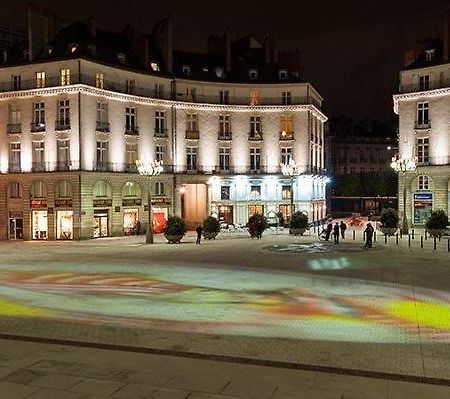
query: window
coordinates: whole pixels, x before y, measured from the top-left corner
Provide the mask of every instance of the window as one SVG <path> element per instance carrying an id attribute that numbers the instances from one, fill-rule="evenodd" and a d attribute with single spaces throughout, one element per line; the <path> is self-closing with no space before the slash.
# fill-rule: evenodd
<path id="1" fill-rule="evenodd" d="M 422 91 L 429 90 L 430 88 L 430 75 L 421 75 L 423 76 L 419 76 L 419 90 Z"/>
<path id="2" fill-rule="evenodd" d="M 160 135 L 165 134 L 165 111 L 155 111 L 155 133 Z"/>
<path id="3" fill-rule="evenodd" d="M 125 197 L 135 197 L 139 196 L 140 189 L 138 188 L 137 184 L 133 182 L 127 181 L 124 185 L 122 189 L 122 196 Z"/>
<path id="4" fill-rule="evenodd" d="M 429 161 L 429 139 L 428 137 L 426 138 L 417 138 L 417 153 L 418 163 L 428 163 Z"/>
<path id="5" fill-rule="evenodd" d="M 21 169 L 21 145 L 20 141 L 15 143 L 10 143 L 9 160 L 9 168 L 11 172 L 19 172 Z"/>
<path id="6" fill-rule="evenodd" d="M 160 70 L 158 63 L 153 61 L 154 62 L 150 62 L 150 66 L 153 71 L 155 72 L 159 72 Z"/>
<path id="7" fill-rule="evenodd" d="M 108 103 L 99 101 L 97 103 L 97 118 L 96 127 L 97 131 L 104 132 L 109 131 L 108 114 Z"/>
<path id="8" fill-rule="evenodd" d="M 262 137 L 262 128 L 261 117 L 257 116 L 251 116 L 250 119 L 250 138 L 257 139 L 263 138 Z"/>
<path id="9" fill-rule="evenodd" d="M 21 88 L 21 75 L 13 75 L 12 78 L 12 89 L 15 90 L 20 90 Z"/>
<path id="10" fill-rule="evenodd" d="M 260 200 L 261 198 L 261 187 L 258 185 L 253 185 L 251 186 L 251 190 L 250 197 L 251 195 L 251 200 Z"/>
<path id="11" fill-rule="evenodd" d="M 220 104 L 229 104 L 229 91 L 227 90 L 222 90 L 224 91 L 219 91 L 219 100 Z"/>
<path id="12" fill-rule="evenodd" d="M 36 75 L 36 88 L 44 88 L 46 84 L 46 73 L 44 72 L 37 72 Z"/>
<path id="13" fill-rule="evenodd" d="M 230 186 L 221 186 L 221 200 L 230 200 Z"/>
<path id="14" fill-rule="evenodd" d="M 259 171 L 261 167 L 261 149 L 259 148 L 251 148 L 250 151 L 250 167 L 251 171 Z"/>
<path id="15" fill-rule="evenodd" d="M 289 91 L 283 91 L 282 94 L 282 104 L 285 105 L 290 105 L 291 103 L 291 92 Z"/>
<path id="16" fill-rule="evenodd" d="M 126 165 L 127 169 L 135 169 L 136 167 L 136 162 L 138 158 L 138 144 L 136 143 L 126 143 L 126 152 L 125 157 Z"/>
<path id="17" fill-rule="evenodd" d="M 60 72 L 60 84 L 61 86 L 70 85 L 71 81 L 70 76 L 70 69 L 61 69 Z"/>
<path id="18" fill-rule="evenodd" d="M 57 140 L 57 169 L 60 170 L 67 170 L 69 169 L 70 161 L 70 140 Z"/>
<path id="19" fill-rule="evenodd" d="M 9 184 L 8 189 L 8 194 L 9 198 L 20 198 L 21 196 L 20 190 L 20 186 L 19 182 L 13 182 Z"/>
<path id="20" fill-rule="evenodd" d="M 292 148 L 290 147 L 285 147 L 281 148 L 281 163 L 286 164 L 288 164 L 292 157 Z"/>
<path id="21" fill-rule="evenodd" d="M 183 65 L 182 68 L 182 74 L 185 76 L 189 76 L 191 72 L 190 66 L 188 65 Z"/>
<path id="22" fill-rule="evenodd" d="M 197 114 L 193 113 L 188 113 L 187 116 L 187 131 L 190 132 L 198 132 L 198 121 Z"/>
<path id="23" fill-rule="evenodd" d="M 156 148 L 156 160 L 162 162 L 164 161 L 164 156 L 165 150 L 164 146 L 160 145 L 157 145 Z"/>
<path id="24" fill-rule="evenodd" d="M 135 92 L 136 85 L 136 81 L 133 79 L 127 79 L 126 82 L 126 93 L 129 94 L 134 94 Z"/>
<path id="25" fill-rule="evenodd" d="M 230 116 L 228 115 L 219 115 L 219 136 L 222 137 L 229 137 L 231 133 L 230 118 Z"/>
<path id="26" fill-rule="evenodd" d="M 253 91 L 251 92 L 250 93 L 250 105 L 252 106 L 256 106 L 260 104 L 261 100 L 260 96 L 258 91 Z"/>
<path id="27" fill-rule="evenodd" d="M 350 167 L 350 174 L 354 174 L 355 172 L 355 167 Z"/>
<path id="28" fill-rule="evenodd" d="M 96 197 L 106 197 L 110 196 L 111 192 L 111 188 L 109 184 L 105 181 L 101 180 L 96 182 L 93 188 L 93 196 Z"/>
<path id="29" fill-rule="evenodd" d="M 249 72 L 249 76 L 250 80 L 254 80 L 258 79 L 258 70 L 256 69 L 250 69 Z"/>
<path id="30" fill-rule="evenodd" d="M 101 168 L 106 167 L 108 160 L 108 142 L 106 141 L 97 141 L 96 158 L 96 164 L 97 168 Z"/>
<path id="31" fill-rule="evenodd" d="M 222 67 L 216 67 L 215 70 L 216 77 L 221 78 L 225 77 L 224 76 L 224 68 Z"/>
<path id="32" fill-rule="evenodd" d="M 166 195 L 165 194 L 165 187 L 164 182 L 158 181 L 155 184 L 155 195 L 160 196 Z"/>
<path id="33" fill-rule="evenodd" d="M 34 104 L 34 127 L 37 128 L 45 128 L 45 106 L 44 102 L 37 102 L 35 103 Z"/>
<path id="34" fill-rule="evenodd" d="M 426 50 L 425 53 L 426 57 L 426 61 L 432 61 L 434 59 L 435 53 L 435 49 L 428 49 L 430 50 Z"/>
<path id="35" fill-rule="evenodd" d="M 116 55 L 119 62 L 123 64 L 127 63 L 126 62 L 126 55 L 123 53 L 117 53 Z"/>
<path id="36" fill-rule="evenodd" d="M 187 95 L 186 93 L 187 100 L 192 102 L 196 102 L 196 89 L 194 88 L 190 88 L 192 89 L 187 89 Z"/>
<path id="37" fill-rule="evenodd" d="M 429 103 L 427 102 L 421 102 L 417 104 L 417 124 L 420 125 L 424 125 L 429 124 Z"/>
<path id="38" fill-rule="evenodd" d="M 197 147 L 187 147 L 187 170 L 192 171 L 198 170 L 197 169 Z"/>
<path id="39" fill-rule="evenodd" d="M 58 103 L 58 114 L 57 129 L 66 129 L 70 128 L 70 106 L 69 99 L 65 99 L 63 100 L 59 100 Z"/>
<path id="40" fill-rule="evenodd" d="M 58 182 L 55 186 L 56 192 L 56 198 L 71 198 L 72 196 L 72 188 L 70 183 L 66 180 L 63 180 Z"/>
<path id="41" fill-rule="evenodd" d="M 425 175 L 422 175 L 418 177 L 418 190 L 428 190 L 429 188 L 429 177 Z"/>
<path id="42" fill-rule="evenodd" d="M 33 183 L 30 188 L 30 192 L 31 198 L 46 198 L 47 194 L 47 192 L 45 184 L 41 181 L 37 181 Z"/>
<path id="43" fill-rule="evenodd" d="M 289 185 L 283 185 L 282 188 L 282 198 L 283 200 L 287 200 L 291 198 L 291 186 Z"/>
<path id="44" fill-rule="evenodd" d="M 104 87 L 104 74 L 102 73 L 96 73 L 96 87 L 100 89 L 103 89 Z"/>
<path id="45" fill-rule="evenodd" d="M 155 83 L 155 98 L 161 99 L 165 97 L 164 86 L 165 85 L 161 84 Z"/>
<path id="46" fill-rule="evenodd" d="M 32 144 L 32 153 L 33 171 L 43 171 L 44 169 L 44 149 L 45 149 L 43 141 L 33 141 Z"/>
<path id="47" fill-rule="evenodd" d="M 19 108 L 17 104 L 10 104 L 9 107 L 9 123 L 12 125 L 14 125 L 20 129 L 16 131 L 20 131 L 21 115 L 20 109 Z"/>
<path id="48" fill-rule="evenodd" d="M 230 148 L 220 148 L 219 153 L 219 167 L 221 171 L 226 171 L 230 170 Z"/>
<path id="49" fill-rule="evenodd" d="M 281 138 L 284 139 L 293 139 L 294 128 L 293 123 L 293 116 L 291 115 L 286 115 L 281 117 L 280 124 Z"/>
<path id="50" fill-rule="evenodd" d="M 136 108 L 132 107 L 126 107 L 126 121 L 125 119 L 126 125 L 126 132 L 130 132 L 135 133 L 137 132 L 137 112 Z"/>
<path id="51" fill-rule="evenodd" d="M 286 80 L 288 75 L 287 70 L 283 69 L 280 69 L 279 72 L 279 79 L 282 80 Z"/>

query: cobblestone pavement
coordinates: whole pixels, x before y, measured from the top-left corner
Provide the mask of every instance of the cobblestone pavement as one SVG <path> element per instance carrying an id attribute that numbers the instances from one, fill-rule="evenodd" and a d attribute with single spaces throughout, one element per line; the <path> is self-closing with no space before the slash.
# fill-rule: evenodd
<path id="1" fill-rule="evenodd" d="M 192 354 L 220 356 L 237 362 L 243 367 L 263 367 L 249 364 L 254 360 L 265 361 L 294 373 L 310 373 L 320 376 L 325 372 L 346 372 L 348 378 L 365 378 L 370 375 L 395 380 L 395 386 L 419 381 L 450 385 L 450 296 L 450 268 L 444 239 L 438 249 L 409 247 L 404 238 L 398 246 L 390 239 L 387 244 L 379 240 L 371 250 L 363 250 L 360 232 L 336 246 L 327 242 L 319 245 L 327 251 L 277 251 L 272 248 L 308 246 L 316 237 L 292 237 L 274 232 L 260 240 L 227 236 L 195 246 L 191 235 L 180 245 L 166 245 L 160 237 L 154 246 L 143 245 L 143 237 L 119 238 L 84 242 L 0 243 L 0 338 L 23 337 L 103 345 L 114 346 L 156 350 L 144 356 L 159 357 L 159 351 L 184 357 L 181 361 L 201 363 L 206 360 L 188 358 Z M 278 391 L 267 397 L 299 397 L 281 395 Z M 303 370 L 289 370 L 294 365 Z"/>

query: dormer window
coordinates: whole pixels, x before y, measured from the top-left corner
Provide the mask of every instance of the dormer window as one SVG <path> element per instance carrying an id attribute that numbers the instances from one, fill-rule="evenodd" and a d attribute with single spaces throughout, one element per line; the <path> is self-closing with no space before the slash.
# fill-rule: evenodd
<path id="1" fill-rule="evenodd" d="M 75 43 L 71 43 L 70 45 L 69 43 L 69 52 L 72 54 L 76 53 L 78 51 L 79 47 L 79 45 Z"/>
<path id="2" fill-rule="evenodd" d="M 202 69 L 202 70 L 204 73 L 208 73 L 209 72 L 209 68 L 206 66 L 205 65 Z"/>
<path id="3" fill-rule="evenodd" d="M 190 66 L 188 65 L 183 65 L 182 68 L 182 72 L 184 76 L 190 76 L 191 72 Z"/>
<path id="4" fill-rule="evenodd" d="M 52 46 L 48 46 L 46 50 L 48 56 L 51 56 L 53 52 L 53 48 Z"/>
<path id="5" fill-rule="evenodd" d="M 95 56 L 97 52 L 97 48 L 95 44 L 89 44 L 87 47 L 87 49 L 90 55 Z"/>
<path id="6" fill-rule="evenodd" d="M 249 72 L 249 76 L 250 80 L 256 80 L 258 77 L 258 70 L 256 69 L 250 69 Z"/>
<path id="7" fill-rule="evenodd" d="M 150 66 L 153 71 L 155 72 L 159 72 L 160 70 L 159 66 L 157 62 L 150 62 Z"/>
<path id="8" fill-rule="evenodd" d="M 279 79 L 282 80 L 286 80 L 288 75 L 287 70 L 283 69 L 280 69 L 279 72 Z"/>
<path id="9" fill-rule="evenodd" d="M 117 58 L 120 63 L 124 64 L 126 61 L 126 55 L 123 53 L 117 53 Z"/>
<path id="10" fill-rule="evenodd" d="M 225 77 L 224 76 L 224 69 L 221 67 L 216 67 L 215 70 L 216 77 L 221 78 Z"/>
<path id="11" fill-rule="evenodd" d="M 426 61 L 430 61 L 434 60 L 435 54 L 435 49 L 428 49 L 430 50 L 426 50 L 425 53 L 426 57 Z"/>

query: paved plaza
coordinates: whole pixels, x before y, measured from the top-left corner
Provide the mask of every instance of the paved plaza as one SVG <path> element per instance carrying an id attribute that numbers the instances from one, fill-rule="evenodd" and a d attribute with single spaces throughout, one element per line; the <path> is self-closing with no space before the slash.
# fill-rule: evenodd
<path id="1" fill-rule="evenodd" d="M 160 236 L 154 246 L 143 245 L 143 236 L 78 242 L 6 242 L 0 244 L 0 345 L 3 358 L 0 380 L 15 392 L 8 397 L 68 397 L 269 398 L 357 398 L 450 397 L 450 271 L 446 240 L 439 242 L 435 251 L 429 239 L 422 250 L 418 244 L 419 232 L 410 248 L 406 239 L 377 240 L 373 249 L 364 249 L 361 234 L 358 230 L 353 241 L 351 232 L 338 246 L 317 240 L 315 236 L 291 237 L 284 233 L 264 235 L 262 240 L 252 240 L 243 234 L 227 235 L 196 247 L 190 234 L 181 245 L 167 245 Z M 36 381 L 58 379 L 70 381 L 55 391 L 70 392 L 69 396 L 42 393 L 42 389 L 55 388 L 36 385 Z M 89 373 L 88 363 L 99 369 L 115 369 L 107 377 Z M 88 380 L 97 378 L 110 388 L 96 392 Z M 127 381 L 125 369 L 141 375 L 141 380 Z M 36 364 L 53 364 L 46 370 L 33 374 Z M 208 370 L 214 377 L 203 378 Z M 77 376 L 77 366 L 85 374 Z M 179 378 L 186 382 L 173 385 Z"/>

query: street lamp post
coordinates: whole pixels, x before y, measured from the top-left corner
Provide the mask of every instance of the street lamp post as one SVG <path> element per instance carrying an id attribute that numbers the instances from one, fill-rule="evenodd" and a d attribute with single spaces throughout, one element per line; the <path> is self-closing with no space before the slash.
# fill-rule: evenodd
<path id="1" fill-rule="evenodd" d="M 403 213 L 401 231 L 403 235 L 407 235 L 409 229 L 407 217 L 406 206 L 406 196 L 407 192 L 406 187 L 406 173 L 415 170 L 417 165 L 417 158 L 405 158 L 394 156 L 391 162 L 391 166 L 398 174 L 402 176 L 403 182 Z"/>
<path id="2" fill-rule="evenodd" d="M 148 226 L 146 236 L 146 243 L 151 244 L 154 242 L 153 233 L 152 212 L 151 193 L 151 187 L 152 177 L 160 175 L 163 171 L 162 161 L 152 160 L 154 161 L 147 161 L 137 160 L 136 165 L 140 175 L 145 176 L 149 176 L 148 201 Z"/>
<path id="3" fill-rule="evenodd" d="M 282 173 L 285 176 L 290 177 L 290 223 L 292 222 L 292 218 L 294 211 L 294 193 L 293 188 L 295 179 L 299 174 L 300 176 L 300 170 L 298 166 L 295 162 L 293 158 L 290 158 L 288 162 L 286 163 L 281 163 L 280 165 Z"/>

